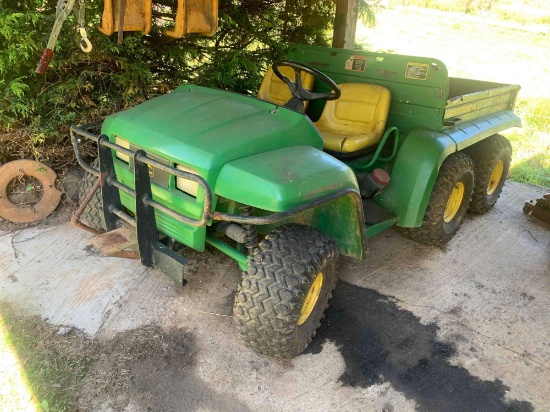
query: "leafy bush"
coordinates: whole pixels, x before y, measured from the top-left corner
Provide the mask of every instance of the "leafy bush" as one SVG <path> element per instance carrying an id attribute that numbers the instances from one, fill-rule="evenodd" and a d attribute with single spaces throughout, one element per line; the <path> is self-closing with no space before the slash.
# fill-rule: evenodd
<path id="1" fill-rule="evenodd" d="M 34 71 L 44 48 L 55 19 L 56 2 L 52 0 L 4 0 L 0 9 L 0 163 L 19 157 L 36 157 L 58 169 L 71 161 L 67 132 L 69 124 L 96 121 L 116 111 L 133 106 L 147 99 L 167 92 L 180 84 L 188 82 L 246 93 L 255 93 L 265 70 L 272 61 L 282 57 L 289 44 L 300 43 L 324 45 L 328 43 L 334 10 L 334 3 L 310 0 L 227 0 L 219 3 L 219 28 L 213 39 L 192 35 L 179 39 L 170 39 L 162 35 L 160 25 L 154 24 L 151 34 L 125 33 L 123 45 L 117 45 L 116 34 L 110 37 L 102 35 L 95 27 L 100 23 L 103 1 L 88 1 L 86 10 L 89 36 L 94 48 L 90 54 L 82 53 L 77 44 L 79 39 L 74 14 L 66 21 L 58 41 L 52 61 L 45 76 L 36 75 Z M 171 14 L 175 15 L 175 0 L 162 0 L 164 6 L 172 10 Z M 154 13 L 156 23 L 161 21 L 158 13 Z"/>

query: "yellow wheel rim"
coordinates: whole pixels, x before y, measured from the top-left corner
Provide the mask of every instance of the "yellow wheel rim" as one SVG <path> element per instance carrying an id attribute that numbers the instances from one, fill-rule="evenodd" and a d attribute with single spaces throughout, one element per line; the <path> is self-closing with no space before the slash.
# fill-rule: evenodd
<path id="1" fill-rule="evenodd" d="M 499 160 L 496 164 L 493 170 L 488 183 L 487 190 L 487 195 L 492 195 L 496 190 L 501 180 L 503 174 L 504 168 L 504 164 L 503 160 Z"/>
<path id="2" fill-rule="evenodd" d="M 457 213 L 460 208 L 464 195 L 464 184 L 461 182 L 457 182 L 451 193 L 446 206 L 444 213 L 444 222 L 448 223 L 453 220 Z"/>
<path id="3" fill-rule="evenodd" d="M 311 314 L 316 305 L 318 299 L 323 285 L 323 274 L 321 271 L 316 277 L 308 292 L 303 305 L 300 316 L 298 320 L 298 325 L 301 325 L 305 323 Z"/>

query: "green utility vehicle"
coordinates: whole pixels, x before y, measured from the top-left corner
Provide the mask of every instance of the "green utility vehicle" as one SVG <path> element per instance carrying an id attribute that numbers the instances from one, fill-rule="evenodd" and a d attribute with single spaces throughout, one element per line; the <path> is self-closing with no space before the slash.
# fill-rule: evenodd
<path id="1" fill-rule="evenodd" d="M 132 254 L 124 249 L 136 244 L 142 264 L 158 267 L 179 283 L 184 284 L 186 258 L 176 251 L 181 244 L 201 252 L 209 244 L 236 260 L 244 272 L 234 305 L 234 316 L 239 334 L 254 349 L 269 356 L 291 358 L 303 351 L 314 335 L 337 280 L 337 261 L 340 254 L 362 259 L 367 256 L 367 239 L 395 224 L 405 235 L 423 242 L 443 244 L 455 234 L 467 210 L 482 214 L 494 205 L 501 192 L 511 160 L 511 145 L 498 132 L 521 124 L 513 110 L 519 86 L 450 78 L 443 62 L 429 58 L 294 45 L 287 55 L 288 60 L 276 62 L 268 71 L 257 97 L 183 84 L 170 93 L 106 118 L 97 134 L 90 125 L 71 128 L 72 141 L 80 164 L 88 173 L 82 184 L 82 204 L 72 223 L 100 234 L 91 241 L 107 255 Z M 99 162 L 92 166 L 85 162 L 80 151 L 81 141 L 89 139 L 97 142 Z"/>

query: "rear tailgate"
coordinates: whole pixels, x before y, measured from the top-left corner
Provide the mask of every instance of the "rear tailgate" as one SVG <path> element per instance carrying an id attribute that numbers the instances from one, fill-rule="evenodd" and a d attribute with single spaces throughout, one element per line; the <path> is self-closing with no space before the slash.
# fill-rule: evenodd
<path id="1" fill-rule="evenodd" d="M 455 126 L 477 119 L 487 117 L 500 112 L 513 110 L 520 86 L 456 78 L 449 78 L 449 95 L 446 105 L 443 126 L 443 130 Z"/>

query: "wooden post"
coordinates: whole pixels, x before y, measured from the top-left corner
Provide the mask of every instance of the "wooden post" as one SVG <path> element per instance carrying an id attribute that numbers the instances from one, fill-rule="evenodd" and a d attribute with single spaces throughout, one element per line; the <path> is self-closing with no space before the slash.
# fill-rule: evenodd
<path id="1" fill-rule="evenodd" d="M 355 35 L 358 16 L 358 0 L 336 0 L 336 11 L 335 16 L 332 47 L 337 48 L 354 49 Z"/>

